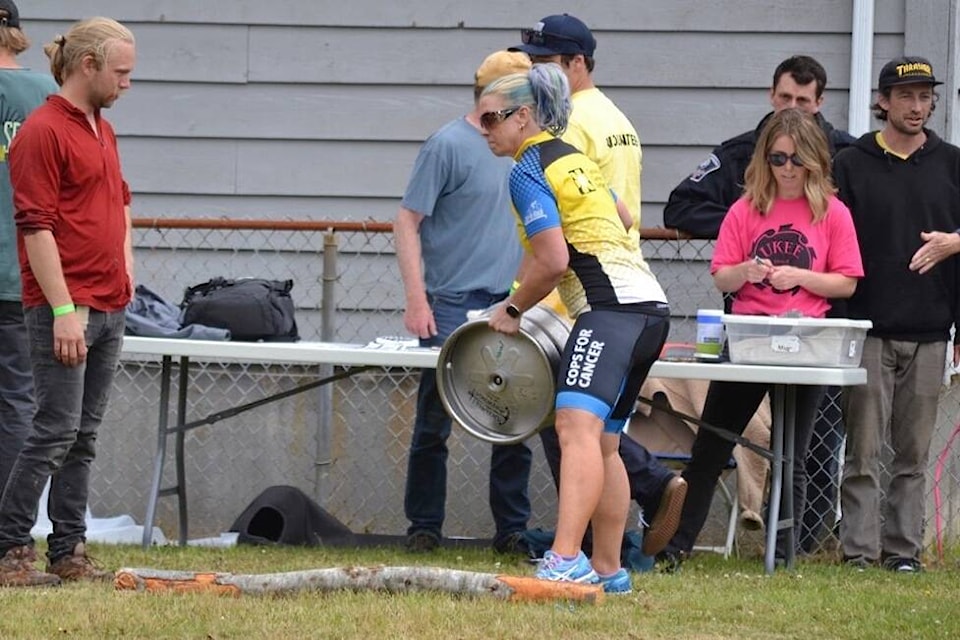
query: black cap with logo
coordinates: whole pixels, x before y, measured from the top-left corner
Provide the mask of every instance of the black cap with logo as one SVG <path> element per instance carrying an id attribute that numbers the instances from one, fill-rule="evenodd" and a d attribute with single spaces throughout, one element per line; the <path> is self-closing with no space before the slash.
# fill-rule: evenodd
<path id="1" fill-rule="evenodd" d="M 885 64 L 880 73 L 879 81 L 880 92 L 895 85 L 914 84 L 924 83 L 932 85 L 944 84 L 936 80 L 931 63 L 925 58 L 917 56 L 905 56 L 896 58 Z"/>

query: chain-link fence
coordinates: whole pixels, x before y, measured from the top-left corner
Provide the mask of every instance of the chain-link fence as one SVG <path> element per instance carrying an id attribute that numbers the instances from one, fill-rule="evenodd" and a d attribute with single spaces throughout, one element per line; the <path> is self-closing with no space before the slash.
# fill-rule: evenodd
<path id="1" fill-rule="evenodd" d="M 367 371 L 323 388 L 260 407 L 219 424 L 195 429 L 185 435 L 191 536 L 213 535 L 228 528 L 236 516 L 261 491 L 270 485 L 289 484 L 303 489 L 354 531 L 395 534 L 404 533 L 403 492 L 416 395 L 417 372 L 401 369 Z M 138 220 L 134 234 L 138 281 L 171 302 L 180 303 L 185 288 L 217 276 L 292 279 L 301 338 L 365 344 L 379 337 L 402 335 L 403 290 L 396 264 L 390 223 L 281 222 L 222 220 Z M 126 357 L 101 434 L 92 499 L 94 513 L 144 513 L 154 461 L 161 364 L 157 358 Z M 642 244 L 644 254 L 666 290 L 673 313 L 670 342 L 694 341 L 696 309 L 723 307 L 707 269 L 713 245 L 712 241 L 683 239 L 663 230 L 646 230 Z M 196 362 L 189 377 L 190 395 L 187 421 L 317 378 L 325 372 L 318 367 Z M 446 536 L 491 536 L 487 491 L 490 446 L 456 429 L 450 441 Z M 944 388 L 928 478 L 928 542 L 938 527 L 948 541 L 956 538 L 960 527 L 957 455 L 942 455 L 960 410 L 955 387 Z M 809 552 L 835 548 L 836 480 L 842 424 L 819 430 L 812 445 L 810 502 L 812 509 L 801 535 Z M 534 463 L 530 486 L 534 514 L 530 526 L 552 527 L 556 506 L 555 491 L 537 439 L 533 437 Z M 156 522 L 169 536 L 178 529 L 174 500 L 161 500 Z M 703 536 L 721 538 L 725 527 L 719 514 Z M 173 464 L 166 464 L 165 485 L 174 483 Z M 836 421 L 838 407 L 824 409 L 826 417 Z M 935 478 L 939 479 L 939 499 L 934 501 Z"/>

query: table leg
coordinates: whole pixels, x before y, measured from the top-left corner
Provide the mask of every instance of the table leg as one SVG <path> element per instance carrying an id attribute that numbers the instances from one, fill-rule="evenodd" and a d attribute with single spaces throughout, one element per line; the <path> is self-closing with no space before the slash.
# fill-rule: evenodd
<path id="1" fill-rule="evenodd" d="M 169 401 L 172 361 L 170 356 L 162 356 L 162 362 L 158 421 L 157 444 L 151 487 L 146 510 L 142 540 L 142 546 L 145 550 L 151 545 L 153 528 L 158 500 L 160 495 L 164 461 L 166 452 L 166 444 L 169 413 Z"/>
<path id="2" fill-rule="evenodd" d="M 768 505 L 766 539 L 764 562 L 766 574 L 772 574 L 775 569 L 775 561 L 776 539 L 779 526 L 779 515 L 783 485 L 783 465 L 785 402 L 784 385 L 773 385 L 773 391 L 771 401 L 772 424 L 771 433 L 771 484 Z"/>
<path id="3" fill-rule="evenodd" d="M 188 520 L 184 455 L 185 431 L 184 426 L 186 422 L 188 389 L 189 381 L 189 357 L 181 357 L 180 363 L 178 395 L 177 429 L 175 444 L 176 476 L 177 480 L 176 489 L 178 504 L 179 526 L 179 544 L 182 546 L 186 545 L 188 537 Z"/>
<path id="4" fill-rule="evenodd" d="M 794 519 L 794 485 L 793 480 L 794 476 L 796 403 L 796 385 L 788 385 L 784 390 L 784 453 L 782 491 L 781 503 L 786 516 L 780 523 L 780 527 L 786 529 L 785 568 L 793 568 L 795 556 L 797 523 Z"/>

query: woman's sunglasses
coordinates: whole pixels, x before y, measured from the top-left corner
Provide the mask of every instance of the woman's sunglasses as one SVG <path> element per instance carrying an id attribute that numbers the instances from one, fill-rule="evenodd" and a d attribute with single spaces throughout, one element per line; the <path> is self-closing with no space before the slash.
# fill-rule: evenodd
<path id="1" fill-rule="evenodd" d="M 780 152 L 773 152 L 768 154 L 767 159 L 770 165 L 774 167 L 782 167 L 786 164 L 788 160 L 792 163 L 794 167 L 803 167 L 804 165 L 800 159 L 796 154 L 790 155 Z"/>
<path id="2" fill-rule="evenodd" d="M 521 106 L 514 106 L 497 111 L 484 112 L 480 117 L 480 122 L 483 128 L 489 130 L 500 123 L 507 119 L 521 108 Z"/>

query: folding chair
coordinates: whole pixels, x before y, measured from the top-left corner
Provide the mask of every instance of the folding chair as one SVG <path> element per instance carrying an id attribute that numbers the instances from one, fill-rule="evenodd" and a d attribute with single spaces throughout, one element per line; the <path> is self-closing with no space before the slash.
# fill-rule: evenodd
<path id="1" fill-rule="evenodd" d="M 686 422 L 659 409 L 655 405 L 670 406 L 666 394 L 658 392 L 653 395 L 654 406 L 644 405 L 640 406 L 631 419 L 626 430 L 626 435 L 636 440 L 668 467 L 675 469 L 682 470 L 690 460 L 690 455 L 696 434 Z M 723 471 L 716 490 L 722 498 L 724 507 L 727 511 L 727 524 L 724 544 L 715 546 L 695 545 L 693 549 L 721 553 L 725 559 L 736 551 L 736 536 L 739 517 L 739 502 L 736 490 L 731 491 L 727 484 L 728 475 L 737 469 L 737 461 L 731 456 Z"/>

